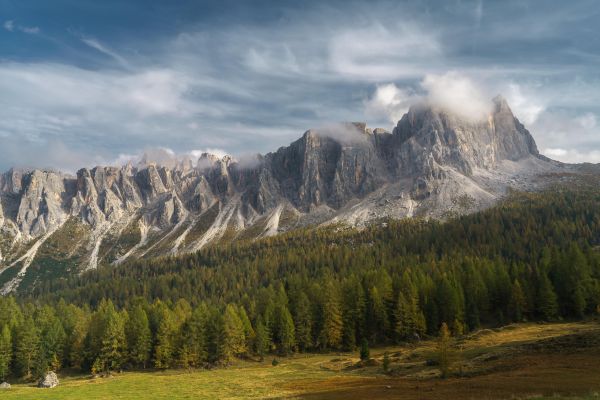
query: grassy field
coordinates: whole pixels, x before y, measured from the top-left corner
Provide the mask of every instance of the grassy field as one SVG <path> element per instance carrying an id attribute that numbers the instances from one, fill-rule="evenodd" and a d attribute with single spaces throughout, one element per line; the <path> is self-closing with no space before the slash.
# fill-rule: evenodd
<path id="1" fill-rule="evenodd" d="M 554 399 L 600 399 L 600 322 L 539 324 L 519 324 L 493 330 L 481 330 L 457 341 L 454 354 L 453 377 L 441 380 L 435 366 L 429 366 L 427 361 L 433 357 L 434 341 L 423 341 L 418 344 L 371 350 L 373 359 L 367 366 L 361 366 L 356 353 L 298 355 L 294 357 L 281 359 L 279 365 L 272 367 L 270 358 L 263 362 L 241 361 L 231 367 L 203 371 L 127 372 L 112 377 L 92 379 L 88 376 L 62 376 L 60 386 L 53 389 L 40 389 L 24 384 L 13 385 L 12 389 L 0 392 L 1 399 L 206 399 L 245 399 L 268 398 L 312 399 L 532 399 L 550 397 Z M 381 363 L 385 351 L 391 358 L 390 372 L 384 374 Z"/>

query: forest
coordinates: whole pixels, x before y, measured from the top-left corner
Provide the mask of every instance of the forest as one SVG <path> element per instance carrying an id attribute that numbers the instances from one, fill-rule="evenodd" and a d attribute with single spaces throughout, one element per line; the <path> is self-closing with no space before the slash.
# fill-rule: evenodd
<path id="1" fill-rule="evenodd" d="M 133 261 L 119 266 L 105 266 L 76 277 L 38 282 L 30 292 L 0 299 L 0 380 L 11 377 L 33 379 L 50 370 L 78 369 L 96 374 L 129 369 L 203 368 L 227 364 L 236 358 L 258 358 L 284 356 L 296 352 L 343 350 L 413 341 L 436 334 L 444 322 L 455 337 L 482 327 L 493 327 L 521 321 L 577 320 L 600 312 L 600 191 L 593 189 L 566 190 L 558 188 L 540 193 L 513 193 L 496 207 L 471 215 L 453 217 L 443 222 L 416 218 L 399 221 L 385 220 L 363 230 L 338 226 L 302 229 L 253 242 L 236 242 L 210 247 L 186 256 Z"/>

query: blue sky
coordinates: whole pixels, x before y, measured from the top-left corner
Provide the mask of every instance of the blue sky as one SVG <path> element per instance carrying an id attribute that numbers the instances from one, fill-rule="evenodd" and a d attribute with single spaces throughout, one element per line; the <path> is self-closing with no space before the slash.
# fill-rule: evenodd
<path id="1" fill-rule="evenodd" d="M 0 171 L 13 166 L 53 167 L 72 171 L 80 166 L 119 163 L 150 149 L 163 148 L 178 154 L 209 150 L 240 154 L 271 151 L 299 137 L 306 129 L 340 121 L 365 120 L 371 126 L 391 129 L 411 103 L 425 99 L 474 115 L 484 110 L 492 97 L 501 92 L 537 140 L 539 148 L 550 157 L 570 162 L 600 162 L 600 4 L 596 0 L 567 1 L 493 1 L 479 0 L 363 2 L 341 1 L 232 1 L 0 0 Z"/>

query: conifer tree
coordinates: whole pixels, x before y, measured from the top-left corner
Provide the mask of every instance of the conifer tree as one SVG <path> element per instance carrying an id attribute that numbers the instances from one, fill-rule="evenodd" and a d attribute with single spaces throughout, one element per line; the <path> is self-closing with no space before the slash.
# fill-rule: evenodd
<path id="1" fill-rule="evenodd" d="M 286 306 L 281 308 L 278 314 L 279 316 L 278 328 L 279 350 L 279 354 L 286 355 L 294 350 L 295 344 L 295 329 L 294 322 L 290 313 Z"/>
<path id="2" fill-rule="evenodd" d="M 15 352 L 14 356 L 15 362 L 19 375 L 27 379 L 31 378 L 39 356 L 40 351 L 39 344 L 40 344 L 39 333 L 32 317 L 30 316 L 26 316 L 21 324 L 16 328 L 15 348 Z"/>
<path id="3" fill-rule="evenodd" d="M 244 307 L 239 305 L 238 310 L 238 314 L 242 323 L 244 333 L 245 341 L 245 351 L 251 350 L 254 342 L 255 334 L 253 327 Z"/>
<path id="4" fill-rule="evenodd" d="M 176 348 L 175 337 L 178 329 L 178 325 L 174 314 L 166 305 L 162 304 L 159 310 L 161 317 L 156 334 L 154 354 L 154 367 L 162 369 L 169 368 L 174 365 Z"/>
<path id="5" fill-rule="evenodd" d="M 269 344 L 270 340 L 269 334 L 267 329 L 261 319 L 259 318 L 256 324 L 255 334 L 255 340 L 254 349 L 255 353 L 259 356 L 262 361 L 270 346 Z"/>
<path id="6" fill-rule="evenodd" d="M 203 302 L 199 307 L 194 310 L 191 316 L 181 328 L 180 337 L 180 345 L 178 355 L 179 365 L 185 368 L 198 367 L 207 360 L 206 331 L 206 326 L 208 322 L 208 309 Z"/>
<path id="7" fill-rule="evenodd" d="M 324 286 L 324 297 L 322 313 L 323 323 L 319 339 L 321 347 L 326 348 L 336 349 L 340 347 L 342 339 L 343 320 L 342 319 L 340 302 L 338 288 L 334 285 L 332 281 L 328 281 Z"/>
<path id="8" fill-rule="evenodd" d="M 0 330 L 0 381 L 4 381 L 10 372 L 10 367 L 12 359 L 12 343 L 11 332 L 8 323 L 5 323 Z"/>
<path id="9" fill-rule="evenodd" d="M 149 322 L 146 312 L 141 305 L 137 305 L 128 313 L 129 317 L 126 323 L 125 329 L 126 335 L 129 360 L 135 365 L 141 366 L 145 368 L 150 358 L 152 340 Z"/>
<path id="10" fill-rule="evenodd" d="M 549 279 L 543 272 L 539 279 L 536 300 L 537 309 L 541 318 L 545 320 L 552 320 L 557 317 L 558 309 L 557 296 Z"/>
<path id="11" fill-rule="evenodd" d="M 295 335 L 297 344 L 300 351 L 304 351 L 312 347 L 313 343 L 312 338 L 312 319 L 310 303 L 307 296 L 304 292 L 301 292 L 298 297 L 293 318 L 295 325 Z"/>
<path id="12" fill-rule="evenodd" d="M 519 281 L 515 279 L 512 287 L 511 296 L 509 307 L 510 316 L 513 321 L 519 322 L 523 320 L 527 305 L 525 296 Z"/>
<path id="13" fill-rule="evenodd" d="M 123 317 L 111 306 L 104 317 L 103 329 L 100 341 L 101 345 L 98 357 L 105 373 L 109 373 L 120 368 L 122 364 L 126 351 L 126 340 Z"/>
<path id="14" fill-rule="evenodd" d="M 239 317 L 236 306 L 232 304 L 227 304 L 223 318 L 223 332 L 222 330 L 223 337 L 222 346 L 220 352 L 221 357 L 226 363 L 230 361 L 235 357 L 243 354 L 246 350 L 244 328 L 241 320 Z"/>

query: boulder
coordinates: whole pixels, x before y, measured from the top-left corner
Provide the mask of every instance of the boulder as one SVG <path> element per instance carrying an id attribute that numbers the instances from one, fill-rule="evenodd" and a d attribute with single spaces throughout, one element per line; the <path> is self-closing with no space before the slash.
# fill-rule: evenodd
<path id="1" fill-rule="evenodd" d="M 57 375 L 53 372 L 49 372 L 39 381 L 38 386 L 40 388 L 53 388 L 57 386 L 58 386 L 59 382 Z"/>
<path id="2" fill-rule="evenodd" d="M 4 382 L 0 384 L 0 389 L 10 389 L 11 387 L 10 383 Z"/>

